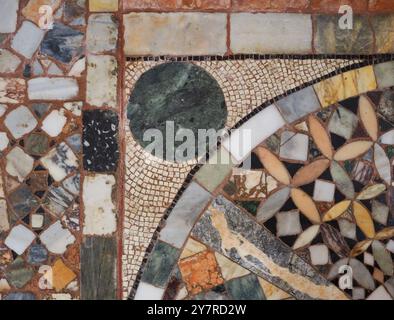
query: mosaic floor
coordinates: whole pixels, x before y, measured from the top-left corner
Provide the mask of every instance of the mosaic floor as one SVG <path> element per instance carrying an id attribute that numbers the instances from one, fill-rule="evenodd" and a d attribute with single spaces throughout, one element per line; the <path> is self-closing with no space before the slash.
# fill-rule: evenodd
<path id="1" fill-rule="evenodd" d="M 221 2 L 196 8 L 178 4 L 176 8 L 145 7 L 144 1 L 119 0 L 0 0 L 0 300 L 109 300 L 120 299 L 153 300 L 394 300 L 394 62 L 394 38 L 390 32 L 394 19 L 391 14 L 357 17 L 356 30 L 343 36 L 337 29 L 332 36 L 324 31 L 334 18 L 314 6 L 275 10 L 278 18 L 289 22 L 282 38 L 270 35 L 265 48 L 247 29 L 254 24 L 265 23 L 267 28 L 274 16 L 257 13 L 243 26 L 246 12 L 260 10 L 242 7 L 241 1 L 233 1 L 235 13 Z M 196 139 L 202 129 L 222 132 L 213 141 L 214 148 L 207 148 L 207 140 Z M 173 24 L 190 35 L 190 41 L 178 35 L 165 42 L 162 38 L 175 31 Z M 152 136 L 164 136 L 162 153 L 152 149 Z M 190 136 L 197 148 L 185 156 L 185 139 Z M 158 35 L 150 30 L 151 24 L 160 26 Z M 168 123 L 175 125 L 170 133 Z M 372 20 L 364 25 L 363 18 Z"/>

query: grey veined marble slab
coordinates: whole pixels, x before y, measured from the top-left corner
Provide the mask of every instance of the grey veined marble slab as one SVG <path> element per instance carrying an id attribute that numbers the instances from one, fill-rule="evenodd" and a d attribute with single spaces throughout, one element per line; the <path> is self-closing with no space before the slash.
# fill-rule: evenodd
<path id="1" fill-rule="evenodd" d="M 186 240 L 188 234 L 192 228 L 198 216 L 211 199 L 211 195 L 204 189 L 194 182 L 193 181 L 184 193 L 172 211 L 167 221 L 165 227 L 161 232 L 160 239 L 178 248 L 182 246 Z"/>
<path id="2" fill-rule="evenodd" d="M 191 232 L 194 237 L 230 259 L 260 276 L 298 299 L 329 299 L 342 300 L 347 299 L 346 295 L 335 286 L 318 273 L 312 267 L 299 257 L 288 247 L 267 230 L 245 214 L 232 203 L 221 196 L 215 199 Z"/>

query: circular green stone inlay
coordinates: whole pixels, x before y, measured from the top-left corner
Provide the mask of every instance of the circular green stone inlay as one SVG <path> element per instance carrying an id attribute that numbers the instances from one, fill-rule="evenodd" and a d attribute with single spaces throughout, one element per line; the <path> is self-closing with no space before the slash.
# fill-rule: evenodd
<path id="1" fill-rule="evenodd" d="M 174 134 L 179 133 L 186 129 L 192 130 L 194 134 L 194 142 L 196 147 L 195 154 L 187 155 L 190 159 L 201 156 L 206 152 L 198 152 L 198 130 L 203 129 L 207 130 L 212 129 L 219 130 L 224 128 L 227 116 L 227 110 L 223 93 L 217 81 L 202 68 L 190 63 L 173 62 L 162 64 L 149 70 L 140 77 L 130 98 L 128 106 L 127 115 L 130 122 L 130 128 L 135 138 L 143 148 L 150 145 L 153 141 L 143 141 L 144 133 L 149 129 L 158 129 L 162 133 L 164 146 L 163 155 L 164 159 L 170 159 L 166 154 L 166 143 L 170 143 L 165 134 L 171 134 L 165 124 L 170 121 L 174 123 Z M 175 141 L 174 145 L 176 149 L 185 142 L 186 138 L 182 141 Z"/>

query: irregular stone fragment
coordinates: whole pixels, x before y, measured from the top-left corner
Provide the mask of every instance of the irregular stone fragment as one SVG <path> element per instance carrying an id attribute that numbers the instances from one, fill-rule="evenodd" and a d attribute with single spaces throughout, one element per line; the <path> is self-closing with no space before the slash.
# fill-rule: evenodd
<path id="1" fill-rule="evenodd" d="M 13 38 L 11 42 L 11 46 L 14 50 L 28 59 L 31 59 L 34 53 L 35 53 L 44 37 L 45 31 L 41 29 L 31 22 L 26 20 L 22 24 L 22 25 Z"/>
<path id="2" fill-rule="evenodd" d="M 73 201 L 74 197 L 69 193 L 61 187 L 59 187 L 51 186 L 44 200 L 44 206 L 53 214 L 57 217 L 60 218 L 64 213 L 71 205 Z"/>
<path id="3" fill-rule="evenodd" d="M 251 274 L 246 276 L 228 281 L 226 284 L 226 286 L 232 298 L 236 300 L 265 300 L 264 294 L 259 284 L 258 278 L 255 275 Z"/>
<path id="4" fill-rule="evenodd" d="M 70 148 L 65 143 L 61 143 L 49 152 L 46 156 L 41 159 L 42 164 L 46 167 L 51 175 L 56 181 L 60 181 L 64 179 L 68 175 L 74 171 L 78 168 L 78 159 Z"/>
<path id="5" fill-rule="evenodd" d="M 0 151 L 3 151 L 8 147 L 9 143 L 9 139 L 6 133 L 4 132 L 0 132 Z"/>
<path id="6" fill-rule="evenodd" d="M 19 103 L 25 99 L 25 93 L 26 85 L 25 80 L 16 78 L 0 78 L 0 103 L 10 103 L 15 104 Z"/>
<path id="7" fill-rule="evenodd" d="M 34 155 L 42 156 L 42 155 L 46 154 L 49 148 L 49 141 L 48 137 L 44 134 L 40 133 L 31 133 L 25 140 L 25 149 L 29 154 Z"/>
<path id="8" fill-rule="evenodd" d="M 305 161 L 308 159 L 309 143 L 309 139 L 307 135 L 295 133 L 288 131 L 284 131 L 281 136 L 281 140 L 280 157 L 286 159 L 298 161 Z"/>
<path id="9" fill-rule="evenodd" d="M 84 215 L 85 216 L 83 233 L 86 235 L 109 235 L 116 231 L 117 221 L 115 207 L 112 197 L 113 189 L 116 182 L 115 177 L 112 175 L 97 174 L 93 176 L 87 176 L 84 178 L 83 193 L 83 199 L 85 208 Z"/>
<path id="10" fill-rule="evenodd" d="M 12 176 L 16 177 L 21 182 L 26 178 L 33 169 L 34 159 L 28 155 L 19 147 L 16 147 L 7 154 L 6 159 L 6 171 Z"/>
<path id="11" fill-rule="evenodd" d="M 391 14 L 383 14 L 381 15 L 373 15 L 371 20 L 371 24 L 375 34 L 376 53 L 392 53 L 394 50 L 394 42 L 391 31 L 394 29 L 394 16 Z"/>
<path id="12" fill-rule="evenodd" d="M 194 294 L 198 294 L 203 291 L 211 289 L 219 285 L 223 284 L 224 280 L 221 275 L 216 260 L 215 255 L 211 252 L 205 251 L 198 254 L 188 258 L 184 259 L 179 262 L 179 268 L 189 293 Z"/>
<path id="13" fill-rule="evenodd" d="M 34 274 L 34 272 L 33 268 L 27 265 L 21 257 L 18 257 L 7 269 L 5 274 L 7 279 L 11 285 L 19 289 L 23 288 L 26 284 L 30 281 Z"/>
<path id="14" fill-rule="evenodd" d="M 9 294 L 2 300 L 12 300 L 10 301 L 17 300 L 36 300 L 36 298 L 34 294 L 29 292 L 14 292 Z"/>
<path id="15" fill-rule="evenodd" d="M 70 0 L 65 2 L 64 7 L 64 20 L 70 25 L 85 25 L 85 16 L 86 0 Z"/>
<path id="16" fill-rule="evenodd" d="M 218 264 L 220 268 L 221 272 L 222 275 L 226 282 L 227 281 L 244 276 L 250 273 L 250 271 L 246 269 L 235 263 L 229 259 L 220 254 L 216 253 L 215 252 L 215 256 Z"/>
<path id="17" fill-rule="evenodd" d="M 74 280 L 77 276 L 70 268 L 65 265 L 62 259 L 57 259 L 52 267 L 52 284 L 54 289 L 58 292 L 64 289 L 70 282 Z"/>
<path id="18" fill-rule="evenodd" d="M 40 265 L 46 262 L 48 258 L 48 252 L 44 246 L 39 244 L 33 244 L 29 249 L 27 253 L 27 262 L 33 265 Z"/>
<path id="19" fill-rule="evenodd" d="M 377 112 L 382 116 L 388 121 L 391 123 L 394 123 L 394 90 L 387 90 L 383 92 L 380 102 L 377 108 Z"/>
<path id="20" fill-rule="evenodd" d="M 41 45 L 41 53 L 45 54 L 59 61 L 64 63 L 68 63 L 75 59 L 79 58 L 83 52 L 83 41 L 84 37 L 83 33 L 60 23 L 55 22 L 53 28 L 47 32 L 45 36 Z"/>
<path id="21" fill-rule="evenodd" d="M 77 195 L 79 194 L 80 186 L 80 175 L 78 174 L 76 174 L 64 180 L 63 183 L 64 188 L 68 190 L 70 192 L 75 195 Z"/>
<path id="22" fill-rule="evenodd" d="M 12 209 L 19 219 L 22 219 L 34 209 L 38 206 L 39 203 L 37 199 L 31 191 L 27 186 L 23 185 L 23 186 L 14 191 L 9 195 L 8 199 Z"/>
<path id="23" fill-rule="evenodd" d="M 340 136 L 346 139 L 350 139 L 352 136 L 358 125 L 358 117 L 352 112 L 342 107 L 338 107 L 333 113 L 330 119 L 329 123 L 328 128 L 331 132 Z"/>
<path id="24" fill-rule="evenodd" d="M 10 226 L 9 223 L 7 209 L 7 203 L 4 199 L 0 199 L 0 234 L 5 231 L 8 231 Z"/>
<path id="25" fill-rule="evenodd" d="M 73 244 L 76 240 L 74 236 L 70 232 L 68 229 L 64 229 L 60 221 L 58 221 L 53 224 L 50 227 L 40 234 L 40 238 L 41 242 L 45 245 L 50 252 L 56 254 L 63 254 L 67 250 L 67 246 Z"/>
<path id="26" fill-rule="evenodd" d="M 8 50 L 4 49 L 0 49 L 0 73 L 11 73 L 15 71 L 19 65 L 20 65 L 21 61 L 18 57 Z"/>

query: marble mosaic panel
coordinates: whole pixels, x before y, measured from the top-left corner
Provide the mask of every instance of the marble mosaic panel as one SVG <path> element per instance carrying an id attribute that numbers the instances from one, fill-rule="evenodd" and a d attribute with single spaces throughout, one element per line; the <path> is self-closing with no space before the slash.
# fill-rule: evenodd
<path id="1" fill-rule="evenodd" d="M 394 296 L 393 256 L 394 252 L 393 200 L 394 120 L 393 5 L 384 0 L 349 1 L 355 11 L 353 30 L 344 30 L 338 26 L 338 1 L 266 1 L 220 0 L 208 1 L 80 0 L 0 0 L 0 300 L 113 300 L 117 299 L 212 300 L 294 300 L 317 299 L 392 300 Z M 343 265 L 353 270 L 353 288 L 345 290 L 339 285 Z M 164 153 L 158 153 L 145 138 L 165 134 Z M 185 157 L 183 138 L 192 136 L 197 148 Z M 221 133 L 204 141 L 195 137 L 203 129 Z M 250 132 L 250 141 L 241 140 L 245 131 Z M 173 123 L 174 148 L 168 126 Z M 208 141 L 216 147 L 208 150 Z"/>

